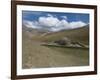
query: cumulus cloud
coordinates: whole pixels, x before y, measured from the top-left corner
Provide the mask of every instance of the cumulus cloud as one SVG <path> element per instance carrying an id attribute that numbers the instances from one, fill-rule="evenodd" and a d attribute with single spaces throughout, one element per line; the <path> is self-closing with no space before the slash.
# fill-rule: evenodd
<path id="1" fill-rule="evenodd" d="M 49 14 L 46 15 L 49 17 L 53 17 L 53 15 Z"/>
<path id="2" fill-rule="evenodd" d="M 86 25 L 87 24 L 81 21 L 77 21 L 75 22 L 71 22 L 69 23 L 71 27 L 71 28 L 75 28 L 82 27 Z"/>
<path id="3" fill-rule="evenodd" d="M 47 17 L 40 17 L 38 21 L 40 25 L 48 27 L 53 27 L 60 21 L 58 19 L 52 16 L 50 17 L 51 16 Z"/>
<path id="4" fill-rule="evenodd" d="M 52 31 L 58 31 L 66 29 L 72 29 L 82 27 L 86 25 L 87 24 L 81 21 L 77 21 L 69 22 L 66 20 L 65 19 L 65 17 L 67 20 L 67 17 L 63 16 L 62 16 L 64 19 L 63 19 L 61 20 L 56 17 L 55 17 L 50 14 L 46 15 L 48 16 L 43 16 L 39 17 L 37 21 L 24 21 L 24 23 L 27 27 L 31 27 L 34 28 L 47 30 Z"/>
<path id="5" fill-rule="evenodd" d="M 64 19 L 67 19 L 67 16 L 60 16 Z"/>
<path id="6" fill-rule="evenodd" d="M 37 26 L 35 26 L 34 22 L 26 20 L 24 20 L 23 23 L 26 27 L 33 28 L 37 28 Z"/>

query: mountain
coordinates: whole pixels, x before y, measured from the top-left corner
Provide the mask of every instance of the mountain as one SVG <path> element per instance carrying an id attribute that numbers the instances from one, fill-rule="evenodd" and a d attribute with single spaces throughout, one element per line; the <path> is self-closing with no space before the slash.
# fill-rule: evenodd
<path id="1" fill-rule="evenodd" d="M 42 42 L 51 42 L 62 39 L 63 38 L 67 38 L 71 40 L 71 41 L 75 41 L 80 42 L 84 44 L 87 44 L 88 46 L 89 42 L 89 25 L 86 25 L 86 26 L 79 28 L 71 29 L 67 30 L 63 30 L 56 32 L 52 32 L 45 30 L 36 29 L 30 28 L 23 26 L 23 33 L 29 36 L 28 37 L 30 36 L 32 39 L 33 40 L 39 41 Z"/>
<path id="2" fill-rule="evenodd" d="M 55 32 L 47 34 L 46 35 L 41 37 L 41 40 L 46 42 L 50 42 L 61 39 L 62 38 L 66 37 L 70 39 L 72 41 L 77 41 L 78 42 L 79 41 L 80 42 L 88 45 L 89 43 L 89 25 L 79 28 L 67 30 L 59 31 L 60 32 Z"/>
<path id="3" fill-rule="evenodd" d="M 41 68 L 54 67 L 77 66 L 85 66 L 89 65 L 89 53 L 88 49 L 71 48 L 55 47 L 49 47 L 41 45 L 42 42 L 55 42 L 53 41 L 58 40 L 63 38 L 67 38 L 74 41 L 78 41 L 82 43 L 86 44 L 90 43 L 88 42 L 89 36 L 89 25 L 87 26 L 80 28 L 69 30 L 65 30 L 57 32 L 51 32 L 40 30 L 35 29 L 31 28 L 26 28 L 28 27 L 23 26 L 22 33 L 22 68 L 26 69 L 27 68 Z"/>
<path id="4" fill-rule="evenodd" d="M 49 33 L 49 31 L 40 29 L 35 29 L 30 27 L 26 27 L 24 24 L 22 27 L 22 32 L 23 38 L 25 35 L 25 39 L 26 37 L 31 39 L 34 38 L 34 40 L 37 40 L 40 36 L 45 34 L 48 33 Z"/>

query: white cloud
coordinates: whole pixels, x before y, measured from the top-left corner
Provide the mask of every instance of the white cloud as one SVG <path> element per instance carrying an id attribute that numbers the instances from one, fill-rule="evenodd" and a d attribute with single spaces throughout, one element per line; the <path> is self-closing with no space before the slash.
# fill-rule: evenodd
<path id="1" fill-rule="evenodd" d="M 38 21 L 40 25 L 50 27 L 54 26 L 53 27 L 59 22 L 59 21 L 60 20 L 52 16 L 48 16 L 50 17 L 40 17 Z"/>
<path id="2" fill-rule="evenodd" d="M 25 20 L 24 19 L 23 23 L 26 27 L 33 28 L 38 28 L 38 25 L 37 27 L 36 22 Z"/>
<path id="3" fill-rule="evenodd" d="M 61 16 L 62 18 L 67 20 L 67 16 Z"/>
<path id="4" fill-rule="evenodd" d="M 55 26 L 56 27 L 52 27 L 52 31 L 57 31 L 65 29 L 70 29 L 69 23 L 65 20 L 62 20 L 58 22 Z"/>
<path id="5" fill-rule="evenodd" d="M 75 22 L 71 22 L 69 23 L 71 27 L 71 28 L 75 28 L 82 27 L 86 25 L 87 24 L 81 21 L 77 21 Z"/>
<path id="6" fill-rule="evenodd" d="M 39 29 L 43 29 L 53 31 L 57 31 L 67 29 L 72 29 L 82 27 L 86 25 L 87 24 L 81 21 L 77 21 L 69 22 L 68 21 L 64 19 L 60 20 L 56 17 L 55 17 L 50 14 L 49 13 L 47 17 L 42 16 L 38 18 L 38 21 L 32 21 L 34 22 L 30 21 L 24 21 L 24 24 L 28 27 L 36 28 Z M 64 16 L 63 15 L 63 17 L 64 17 Z M 67 17 L 66 16 L 66 18 L 67 18 Z"/>
<path id="7" fill-rule="evenodd" d="M 49 14 L 46 15 L 49 17 L 53 17 L 53 15 Z"/>

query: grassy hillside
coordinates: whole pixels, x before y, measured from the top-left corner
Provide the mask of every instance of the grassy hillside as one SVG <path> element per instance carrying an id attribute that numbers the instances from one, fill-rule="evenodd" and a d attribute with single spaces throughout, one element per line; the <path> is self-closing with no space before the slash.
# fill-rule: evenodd
<path id="1" fill-rule="evenodd" d="M 69 48 L 55 47 L 43 46 L 41 45 L 41 41 L 53 41 L 59 39 L 63 37 L 67 37 L 74 40 L 78 40 L 80 41 L 82 40 L 85 44 L 88 38 L 88 28 L 79 28 L 81 29 L 76 29 L 72 30 L 62 31 L 54 33 L 47 34 L 44 32 L 45 33 L 40 33 L 36 30 L 35 29 L 35 33 L 33 29 L 31 32 L 27 30 L 23 30 L 22 35 L 22 68 L 36 68 L 53 67 L 57 67 L 78 66 L 82 66 L 89 65 L 89 50 L 87 49 L 81 49 Z M 45 34 L 47 35 L 44 35 Z"/>
<path id="2" fill-rule="evenodd" d="M 48 42 L 61 39 L 61 38 L 66 37 L 73 41 L 78 41 L 85 44 L 89 44 L 89 27 L 87 26 L 84 27 L 75 29 L 67 30 L 56 32 L 49 34 L 48 34 L 39 38 L 41 39 L 39 40 L 43 41 Z"/>

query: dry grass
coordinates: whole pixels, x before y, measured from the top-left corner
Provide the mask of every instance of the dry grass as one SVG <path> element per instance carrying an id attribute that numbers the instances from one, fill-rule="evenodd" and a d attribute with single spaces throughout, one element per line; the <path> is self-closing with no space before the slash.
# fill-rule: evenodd
<path id="1" fill-rule="evenodd" d="M 52 47 L 48 47 L 42 46 L 38 43 L 40 42 L 30 42 L 32 41 L 24 42 L 23 40 L 23 68 L 36 68 L 51 67 L 59 67 L 63 66 L 61 67 L 68 66 L 81 66 L 85 65 L 84 66 L 89 64 L 88 61 L 89 63 L 88 59 L 89 60 L 88 52 L 87 48 L 86 50 L 84 49 L 76 49 L 64 48 Z"/>
<path id="2" fill-rule="evenodd" d="M 66 48 L 56 47 L 44 46 L 40 45 L 42 41 L 53 41 L 61 38 L 66 36 L 67 37 L 73 40 L 77 40 L 81 42 L 82 41 L 84 43 L 88 44 L 88 30 L 84 28 L 84 29 L 77 30 L 67 31 L 59 32 L 57 33 L 44 36 L 42 36 L 42 37 L 35 34 L 32 35 L 30 39 L 30 36 L 25 32 L 23 32 L 22 41 L 22 68 L 38 68 L 55 67 L 59 67 L 76 66 L 82 66 L 89 65 L 89 50 L 87 49 L 82 49 Z"/>

